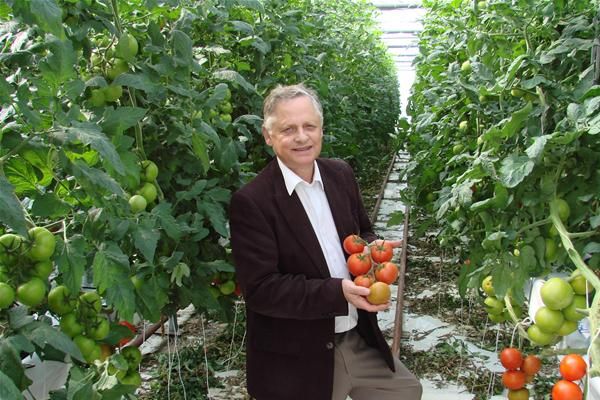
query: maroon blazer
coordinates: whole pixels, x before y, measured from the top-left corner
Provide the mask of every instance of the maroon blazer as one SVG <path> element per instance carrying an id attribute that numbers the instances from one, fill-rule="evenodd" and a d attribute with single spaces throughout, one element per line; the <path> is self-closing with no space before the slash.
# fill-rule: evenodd
<path id="1" fill-rule="evenodd" d="M 231 242 L 238 281 L 245 299 L 247 320 L 247 384 L 249 394 L 259 400 L 330 400 L 332 395 L 334 359 L 334 317 L 348 314 L 348 307 L 341 288 L 341 279 L 331 278 L 319 243 L 297 194 L 288 195 L 280 168 L 275 158 L 250 182 L 233 195 L 230 206 Z M 343 160 L 317 159 L 327 196 L 341 243 L 348 234 L 358 233 L 369 242 L 375 239 L 352 169 Z M 379 349 L 385 362 L 394 370 L 392 354 L 377 324 L 376 314 L 359 310 L 359 332 L 368 344 Z"/>

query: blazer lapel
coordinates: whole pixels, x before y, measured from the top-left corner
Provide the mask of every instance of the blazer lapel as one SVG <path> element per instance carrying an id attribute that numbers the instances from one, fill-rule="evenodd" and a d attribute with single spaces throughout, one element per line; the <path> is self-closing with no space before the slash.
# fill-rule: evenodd
<path id="1" fill-rule="evenodd" d="M 333 175 L 330 170 L 319 163 L 320 170 L 324 185 L 325 191 L 340 241 L 341 244 L 347 234 L 354 233 L 352 227 L 346 223 L 348 216 L 352 215 L 351 211 L 349 208 L 349 203 L 346 198 L 348 192 L 342 191 L 344 184 L 341 180 L 340 182 L 341 177 Z M 337 179 L 337 185 L 330 183 L 336 181 Z"/>
<path id="2" fill-rule="evenodd" d="M 309 219 L 300 200 L 295 192 L 290 196 L 287 192 L 279 166 L 275 165 L 276 172 L 274 182 L 276 204 L 287 223 L 300 244 L 304 249 L 309 258 L 319 271 L 322 276 L 326 277 L 330 277 L 330 273 L 324 256 L 316 235 L 313 229 Z"/>

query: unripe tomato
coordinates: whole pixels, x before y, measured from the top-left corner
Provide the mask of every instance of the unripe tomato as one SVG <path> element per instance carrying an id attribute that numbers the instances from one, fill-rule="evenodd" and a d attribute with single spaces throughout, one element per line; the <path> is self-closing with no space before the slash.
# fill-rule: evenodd
<path id="1" fill-rule="evenodd" d="M 137 192 L 137 193 L 145 198 L 148 204 L 152 203 L 157 198 L 157 194 L 158 194 L 156 186 L 152 183 L 151 182 L 147 182 L 142 185 L 142 186 Z"/>
<path id="2" fill-rule="evenodd" d="M 128 346 L 121 349 L 121 353 L 127 361 L 130 370 L 136 368 L 140 363 L 142 358 L 142 354 L 138 347 L 134 346 Z"/>
<path id="3" fill-rule="evenodd" d="M 577 322 L 568 320 L 565 319 L 565 320 L 559 329 L 556 333 L 556 335 L 562 336 L 566 336 L 576 331 L 578 326 Z"/>
<path id="4" fill-rule="evenodd" d="M 128 62 L 134 59 L 138 52 L 138 43 L 135 37 L 129 33 L 121 35 L 115 49 L 115 56 Z"/>
<path id="5" fill-rule="evenodd" d="M 563 199 L 559 198 L 556 198 L 551 202 L 551 206 L 555 207 L 557 210 L 560 219 L 564 222 L 567 220 L 570 214 L 570 207 L 568 203 Z"/>
<path id="6" fill-rule="evenodd" d="M 482 281 L 481 287 L 485 294 L 489 296 L 495 296 L 495 292 L 492 283 L 492 277 L 493 276 L 489 275 Z"/>
<path id="7" fill-rule="evenodd" d="M 50 260 L 44 260 L 38 262 L 34 264 L 33 269 L 33 274 L 43 280 L 47 280 L 51 274 L 54 269 L 54 265 L 52 261 Z"/>
<path id="8" fill-rule="evenodd" d="M 484 301 L 485 308 L 486 310 L 489 314 L 498 315 L 502 314 L 502 313 L 504 309 L 504 303 L 500 300 L 494 297 L 486 297 Z"/>
<path id="9" fill-rule="evenodd" d="M 77 315 L 74 312 L 61 316 L 59 324 L 61 331 L 71 338 L 75 337 L 79 335 L 84 331 L 84 327 L 78 320 Z"/>
<path id="10" fill-rule="evenodd" d="M 520 388 L 522 389 L 513 390 L 509 390 L 507 396 L 508 400 L 528 400 L 529 398 L 529 390 L 526 388 Z"/>
<path id="11" fill-rule="evenodd" d="M 462 63 L 460 68 L 461 72 L 467 73 L 471 72 L 472 69 L 471 64 L 469 60 L 467 60 Z"/>
<path id="12" fill-rule="evenodd" d="M 116 85 L 112 84 L 108 86 L 103 88 L 103 92 L 105 101 L 110 102 L 114 102 L 116 101 L 121 97 L 123 93 L 123 89 L 121 85 Z"/>
<path id="13" fill-rule="evenodd" d="M 9 284 L 2 282 L 0 282 L 0 309 L 8 308 L 14 301 L 15 299 L 15 290 Z"/>
<path id="14" fill-rule="evenodd" d="M 89 100 L 89 104 L 93 107 L 100 107 L 104 106 L 106 101 L 105 98 L 104 91 L 101 89 L 92 89 L 91 92 Z"/>
<path id="15" fill-rule="evenodd" d="M 86 327 L 86 335 L 95 340 L 101 340 L 105 339 L 108 335 L 110 331 L 110 326 L 109 322 L 107 318 L 103 316 L 98 316 L 91 322 L 89 327 Z"/>
<path id="16" fill-rule="evenodd" d="M 563 279 L 559 277 L 554 277 L 543 283 L 540 293 L 542 300 L 547 307 L 554 310 L 561 310 L 566 307 L 572 302 L 574 294 L 572 287 Z"/>
<path id="17" fill-rule="evenodd" d="M 231 280 L 228 280 L 218 286 L 220 291 L 223 295 L 228 295 L 232 294 L 235 290 L 236 286 L 235 281 Z"/>
<path id="18" fill-rule="evenodd" d="M 132 213 L 138 213 L 145 210 L 147 206 L 147 202 L 145 198 L 141 195 L 137 194 L 130 197 L 129 202 Z"/>
<path id="19" fill-rule="evenodd" d="M 527 334 L 529 338 L 532 343 L 540 346 L 544 346 L 548 345 L 552 343 L 556 340 L 556 334 L 546 333 L 540 329 L 537 325 L 533 324 L 527 330 Z"/>
<path id="20" fill-rule="evenodd" d="M 53 234 L 47 229 L 43 227 L 35 227 L 28 230 L 28 235 L 31 242 L 31 245 L 27 252 L 27 256 L 34 261 L 41 261 L 49 259 L 54 253 L 56 244 L 56 240 Z"/>
<path id="21" fill-rule="evenodd" d="M 76 308 L 77 302 L 76 298 L 71 297 L 70 291 L 67 287 L 63 285 L 59 285 L 50 290 L 48 297 L 48 305 L 50 310 L 54 313 L 59 316 L 67 314 L 71 312 Z"/>
<path id="22" fill-rule="evenodd" d="M 18 301 L 25 305 L 29 307 L 33 307 L 37 306 L 42 303 L 45 297 L 46 285 L 44 281 L 37 277 L 32 277 L 30 280 L 24 283 L 17 287 L 16 293 L 16 297 Z"/>
<path id="23" fill-rule="evenodd" d="M 366 299 L 372 304 L 376 305 L 383 304 L 389 302 L 391 295 L 391 291 L 389 285 L 383 282 L 376 282 L 371 285 L 369 294 Z"/>
<path id="24" fill-rule="evenodd" d="M 128 385 L 138 387 L 140 386 L 142 381 L 140 373 L 136 370 L 129 370 L 120 380 L 121 384 L 126 385 Z"/>
<path id="25" fill-rule="evenodd" d="M 546 333 L 552 334 L 557 332 L 562 325 L 564 321 L 564 317 L 561 311 L 557 310 L 553 310 L 545 306 L 543 306 L 536 311 L 534 320 L 536 324 L 540 329 Z"/>
<path id="26" fill-rule="evenodd" d="M 0 263 L 6 265 L 13 265 L 17 261 L 21 251 L 21 247 L 23 242 L 23 237 L 15 234 L 8 233 L 0 236 Z"/>
<path id="27" fill-rule="evenodd" d="M 79 296 L 80 304 L 80 309 L 84 315 L 89 316 L 95 316 L 101 311 L 102 307 L 102 300 L 100 296 L 97 292 L 93 291 L 90 291 L 83 293 Z"/>
<path id="28" fill-rule="evenodd" d="M 145 182 L 154 182 L 156 179 L 158 175 L 159 171 L 157 166 L 153 161 L 149 160 L 144 160 L 141 162 L 142 170 L 141 179 Z"/>
<path id="29" fill-rule="evenodd" d="M 577 322 L 585 317 L 585 315 L 577 311 L 578 308 L 584 310 L 588 308 L 588 307 L 585 295 L 575 295 L 572 302 L 566 307 L 562 310 L 562 314 L 563 314 L 566 320 Z"/>
<path id="30" fill-rule="evenodd" d="M 126 72 L 128 72 L 129 68 L 129 67 L 126 61 L 120 59 L 116 59 L 113 64 L 107 71 L 107 76 L 110 80 L 114 80 L 115 79 L 120 75 Z"/>
<path id="31" fill-rule="evenodd" d="M 576 295 L 584 295 L 592 292 L 593 290 L 592 285 L 588 283 L 586 279 L 577 268 L 571 275 L 570 285 L 571 285 Z"/>

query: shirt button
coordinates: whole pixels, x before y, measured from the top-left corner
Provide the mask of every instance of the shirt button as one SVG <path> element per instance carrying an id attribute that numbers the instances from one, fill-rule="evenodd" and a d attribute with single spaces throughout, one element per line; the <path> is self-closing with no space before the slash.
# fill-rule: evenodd
<path id="1" fill-rule="evenodd" d="M 326 348 L 329 350 L 333 349 L 334 347 L 334 346 L 333 342 L 329 342 L 326 344 Z"/>

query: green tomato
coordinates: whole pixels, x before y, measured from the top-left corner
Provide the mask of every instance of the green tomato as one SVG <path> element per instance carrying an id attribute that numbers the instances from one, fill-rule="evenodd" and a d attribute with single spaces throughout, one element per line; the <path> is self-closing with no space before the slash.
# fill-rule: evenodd
<path id="1" fill-rule="evenodd" d="M 137 193 L 145 198 L 148 204 L 153 202 L 157 198 L 157 194 L 158 194 L 156 186 L 152 183 L 151 182 L 147 182 L 142 185 L 142 186 L 137 192 Z"/>
<path id="2" fill-rule="evenodd" d="M 536 324 L 532 324 L 527 330 L 527 334 L 531 342 L 536 345 L 541 346 L 546 346 L 552 344 L 556 339 L 556 335 L 550 333 L 546 333 L 541 330 Z"/>
<path id="3" fill-rule="evenodd" d="M 220 120 L 226 123 L 230 123 L 232 122 L 232 118 L 230 114 L 220 114 Z"/>
<path id="4" fill-rule="evenodd" d="M 141 195 L 137 194 L 130 197 L 129 202 L 132 213 L 138 213 L 145 210 L 147 206 L 147 200 Z"/>
<path id="5" fill-rule="evenodd" d="M 83 324 L 80 323 L 75 313 L 73 312 L 62 316 L 60 320 L 59 324 L 61 331 L 71 338 L 75 337 L 79 335 L 83 332 L 84 328 Z"/>
<path id="6" fill-rule="evenodd" d="M 220 291 L 223 295 L 228 295 L 232 294 L 235 290 L 236 286 L 235 282 L 233 280 L 229 280 L 218 286 Z"/>
<path id="7" fill-rule="evenodd" d="M 562 310 L 562 312 L 566 320 L 576 322 L 584 318 L 586 316 L 576 310 L 581 309 L 585 310 L 589 308 L 588 307 L 585 295 L 575 295 L 572 302 L 566 307 Z"/>
<path id="8" fill-rule="evenodd" d="M 112 84 L 108 86 L 103 88 L 103 92 L 105 101 L 110 102 L 114 102 L 116 101 L 121 97 L 123 93 L 123 89 L 121 85 L 116 85 Z"/>
<path id="9" fill-rule="evenodd" d="M 564 317 L 561 311 L 549 309 L 548 307 L 541 307 L 536 311 L 534 320 L 537 326 L 544 332 L 549 334 L 553 334 L 557 332 L 562 325 L 564 321 Z"/>
<path id="10" fill-rule="evenodd" d="M 458 127 L 460 131 L 466 131 L 468 128 L 468 121 L 464 120 L 460 122 Z"/>
<path id="11" fill-rule="evenodd" d="M 18 301 L 25 305 L 29 307 L 33 307 L 37 306 L 42 303 L 45 297 L 46 290 L 46 286 L 45 282 L 41 279 L 37 277 L 32 277 L 30 280 L 18 286 L 16 292 L 16 297 Z"/>
<path id="12" fill-rule="evenodd" d="M 128 62 L 133 60 L 137 54 L 139 49 L 138 47 L 138 43 L 134 36 L 129 33 L 121 35 L 115 49 L 115 56 Z"/>
<path id="13" fill-rule="evenodd" d="M 515 88 L 511 89 L 511 95 L 514 97 L 518 98 L 523 97 L 523 96 L 525 93 L 524 91 L 518 88 Z"/>
<path id="14" fill-rule="evenodd" d="M 92 88 L 91 93 L 89 100 L 91 106 L 94 107 L 101 107 L 105 105 L 105 98 L 104 91 L 101 89 L 93 89 Z"/>
<path id="15" fill-rule="evenodd" d="M 574 292 L 570 284 L 560 277 L 552 277 L 542 285 L 540 292 L 542 300 L 547 307 L 553 310 L 561 310 L 568 306 L 573 301 Z"/>
<path id="16" fill-rule="evenodd" d="M 489 275 L 482 281 L 481 287 L 485 294 L 489 296 L 495 296 L 495 293 L 492 282 L 492 277 L 493 276 Z"/>
<path id="17" fill-rule="evenodd" d="M 563 323 L 556 333 L 559 336 L 565 336 L 570 334 L 576 331 L 578 326 L 577 322 L 571 321 L 565 319 Z"/>
<path id="18" fill-rule="evenodd" d="M 467 73 L 471 72 L 472 69 L 471 64 L 469 60 L 467 60 L 462 63 L 460 68 L 461 70 L 461 72 Z"/>
<path id="19" fill-rule="evenodd" d="M 557 247 L 556 243 L 553 239 L 547 238 L 545 240 L 545 252 L 544 257 L 546 261 L 547 262 L 551 262 L 555 260 L 556 258 Z"/>
<path id="20" fill-rule="evenodd" d="M 54 253 L 56 245 L 56 241 L 55 237 L 48 229 L 41 227 L 34 227 L 29 230 L 28 234 L 31 241 L 31 246 L 27 252 L 27 256 L 34 261 L 41 261 L 48 260 Z"/>
<path id="21" fill-rule="evenodd" d="M 570 214 L 570 207 L 568 203 L 563 199 L 559 198 L 555 198 L 551 203 L 551 207 L 552 206 L 556 207 L 559 217 L 563 222 L 567 221 L 568 218 Z"/>
<path id="22" fill-rule="evenodd" d="M 0 309 L 4 309 L 7 308 L 14 302 L 15 298 L 15 291 L 13 287 L 6 283 L 2 282 L 0 282 Z"/>
<path id="23" fill-rule="evenodd" d="M 44 260 L 38 262 L 34 264 L 33 269 L 33 274 L 43 280 L 47 280 L 53 271 L 54 269 L 54 265 L 52 261 L 50 260 Z"/>
<path id="24" fill-rule="evenodd" d="M 126 360 L 128 364 L 130 370 L 136 368 L 140 363 L 142 359 L 142 354 L 139 348 L 135 346 L 127 346 L 121 349 L 121 353 Z"/>
<path id="25" fill-rule="evenodd" d="M 14 265 L 18 259 L 22 249 L 21 248 L 23 242 L 23 238 L 19 235 L 7 233 L 0 236 L 0 263 L 6 265 Z"/>
<path id="26" fill-rule="evenodd" d="M 496 323 L 500 323 L 505 322 L 506 318 L 504 314 L 503 313 L 497 314 L 492 314 L 488 313 L 488 317 L 492 322 Z"/>
<path id="27" fill-rule="evenodd" d="M 504 305 L 502 301 L 494 297 L 487 297 L 484 301 L 485 307 L 488 314 L 498 315 L 503 313 Z"/>
<path id="28" fill-rule="evenodd" d="M 231 114 L 231 113 L 233 110 L 233 108 L 230 102 L 228 101 L 226 101 L 220 105 L 220 109 L 223 114 Z"/>
<path id="29" fill-rule="evenodd" d="M 89 316 L 95 316 L 101 311 L 102 307 L 102 300 L 100 296 L 97 292 L 93 291 L 89 291 L 84 293 L 79 296 L 80 305 L 80 309 L 84 315 Z"/>
<path id="30" fill-rule="evenodd" d="M 141 385 L 142 379 L 141 381 L 141 376 L 139 372 L 135 370 L 131 370 L 127 371 L 126 375 L 121 378 L 120 381 L 123 385 L 128 385 L 138 387 Z"/>
<path id="31" fill-rule="evenodd" d="M 142 172 L 141 177 L 142 181 L 147 182 L 154 182 L 157 178 L 159 171 L 157 166 L 153 161 L 149 160 L 143 160 L 141 164 L 142 166 Z"/>
<path id="32" fill-rule="evenodd" d="M 92 339 L 82 335 L 79 335 L 75 337 L 74 336 L 73 341 L 78 348 L 82 354 L 86 362 L 91 363 L 95 360 L 100 358 L 101 354 L 101 349 L 99 345 Z"/>
<path id="33" fill-rule="evenodd" d="M 86 328 L 86 335 L 95 340 L 101 340 L 105 339 L 108 335 L 110 330 L 110 326 L 109 322 L 107 318 L 103 316 L 98 316 L 95 320 L 91 322 L 89 327 Z"/>
<path id="34" fill-rule="evenodd" d="M 107 76 L 110 80 L 114 80 L 115 79 L 120 75 L 124 73 L 128 72 L 129 68 L 128 63 L 124 60 L 120 59 L 116 59 L 113 64 L 107 71 Z"/>
<path id="35" fill-rule="evenodd" d="M 57 315 L 61 316 L 73 312 L 77 304 L 77 299 L 72 297 L 70 291 L 67 287 L 63 285 L 59 285 L 50 290 L 48 297 L 48 303 L 49 309 Z"/>
<path id="36" fill-rule="evenodd" d="M 587 282 L 586 278 L 585 278 L 577 268 L 571 275 L 571 279 L 569 283 L 573 289 L 576 295 L 584 295 L 593 292 L 593 286 Z"/>

